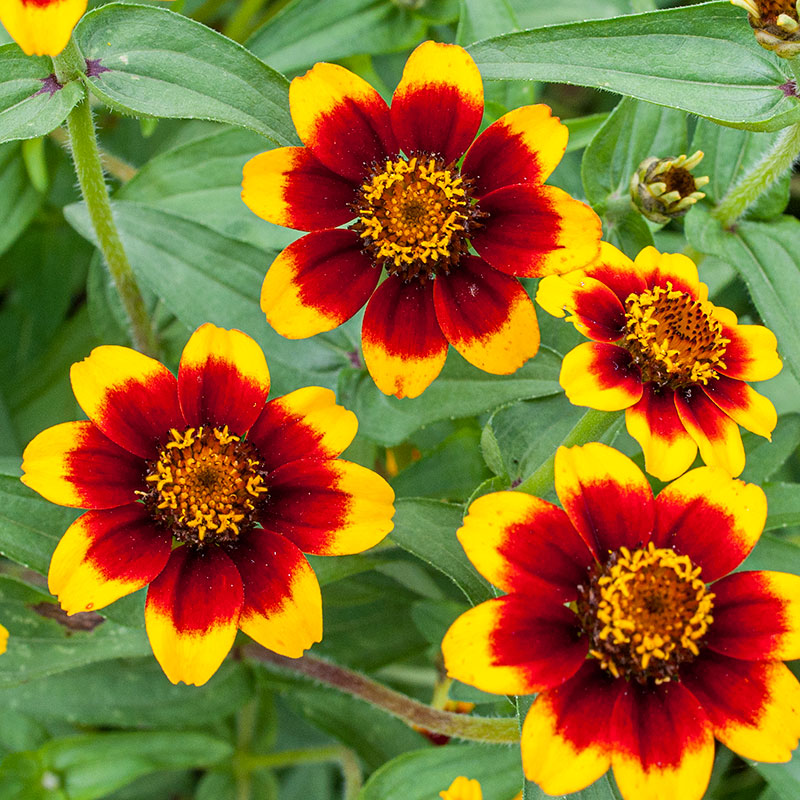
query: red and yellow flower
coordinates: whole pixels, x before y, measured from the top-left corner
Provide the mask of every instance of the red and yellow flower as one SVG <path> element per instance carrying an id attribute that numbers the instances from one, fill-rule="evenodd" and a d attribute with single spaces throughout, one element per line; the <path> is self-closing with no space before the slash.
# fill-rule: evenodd
<path id="1" fill-rule="evenodd" d="M 549 276 L 540 282 L 535 300 L 555 317 L 568 313 L 576 328 L 593 341 L 580 344 L 564 357 L 559 380 L 571 403 L 607 411 L 626 410 L 627 430 L 643 449 L 647 471 L 665 482 L 681 475 L 693 462 L 698 450 L 705 464 L 721 467 L 734 476 L 741 474 L 746 460 L 738 425 L 769 439 L 778 419 L 773 404 L 746 383 L 773 378 L 782 368 L 774 334 L 762 325 L 740 325 L 734 312 L 710 303 L 707 286 L 698 280 L 697 266 L 685 255 L 661 254 L 651 246 L 641 251 L 634 262 L 610 244 L 603 243 L 600 256 L 588 267 L 563 276 Z"/>
<path id="2" fill-rule="evenodd" d="M 9 34 L 27 55 L 45 55 L 56 56 L 63 50 L 70 38 L 73 29 L 87 8 L 87 0 L 0 0 L 0 21 Z"/>
<path id="3" fill-rule="evenodd" d="M 161 363 L 123 346 L 101 346 L 71 369 L 71 383 L 77 400 L 90 420 L 59 424 L 40 433 L 25 449 L 22 481 L 54 503 L 90 509 L 67 530 L 52 556 L 48 585 L 68 614 L 98 609 L 149 584 L 145 612 L 146 629 L 155 655 L 170 681 L 201 685 L 213 675 L 233 644 L 237 627 L 268 649 L 295 659 L 323 636 L 320 585 L 303 553 L 334 555 L 358 553 L 378 543 L 392 528 L 394 492 L 380 476 L 364 467 L 337 458 L 354 438 L 358 423 L 353 413 L 337 405 L 332 391 L 318 387 L 303 388 L 268 402 L 269 374 L 263 352 L 248 335 L 203 324 L 190 338 L 181 357 L 177 379 Z"/>
<path id="4" fill-rule="evenodd" d="M 467 52 L 456 45 L 425 42 L 410 55 L 390 107 L 367 82 L 341 66 L 321 62 L 290 84 L 290 110 L 303 147 L 280 148 L 259 155 L 245 164 L 242 198 L 252 211 L 270 222 L 310 233 L 287 247 L 270 266 L 262 287 L 261 306 L 270 324 L 287 338 L 303 338 L 336 328 L 367 303 L 362 330 L 363 351 L 368 370 L 383 393 L 416 397 L 435 379 L 444 364 L 449 342 L 471 364 L 494 374 L 511 374 L 538 351 L 539 338 L 534 306 L 515 276 L 536 277 L 582 267 L 597 255 L 601 230 L 595 212 L 557 188 L 543 185 L 565 152 L 568 131 L 545 105 L 526 106 L 507 113 L 475 139 L 483 115 L 483 88 L 479 70 Z M 388 275 L 379 286 L 383 267 Z"/>
<path id="5" fill-rule="evenodd" d="M 800 735 L 800 684 L 781 661 L 800 657 L 800 576 L 764 571 L 731 573 L 751 551 L 763 530 L 767 509 L 764 491 L 715 467 L 695 468 L 667 486 L 655 499 L 644 475 L 629 458 L 597 442 L 556 452 L 555 485 L 562 508 L 520 492 L 498 492 L 473 501 L 458 537 L 478 572 L 508 594 L 482 603 L 456 619 L 441 644 L 449 675 L 488 692 L 521 695 L 540 693 L 525 718 L 521 741 L 524 772 L 548 794 L 568 794 L 585 788 L 612 767 L 624 800 L 699 800 L 706 790 L 713 762 L 715 737 L 741 756 L 767 762 L 788 761 Z"/>

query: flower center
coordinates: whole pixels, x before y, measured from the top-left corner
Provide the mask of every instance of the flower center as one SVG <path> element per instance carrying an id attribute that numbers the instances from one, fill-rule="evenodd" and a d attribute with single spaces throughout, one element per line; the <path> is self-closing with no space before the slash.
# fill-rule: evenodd
<path id="1" fill-rule="evenodd" d="M 790 16 L 794 19 L 798 19 L 798 15 L 796 7 L 796 0 L 756 0 L 756 4 L 761 18 L 769 23 L 775 23 L 778 17 L 783 14 Z"/>
<path id="2" fill-rule="evenodd" d="M 157 459 L 151 463 L 145 481 L 151 485 L 142 495 L 155 519 L 170 527 L 178 540 L 198 543 L 208 539 L 215 541 L 229 541 L 243 531 L 253 528 L 257 506 L 267 492 L 260 460 L 254 447 L 225 428 L 188 428 L 182 433 L 172 428 L 171 439 L 161 451 Z"/>
<path id="3" fill-rule="evenodd" d="M 713 595 L 699 577 L 702 568 L 695 566 L 688 556 L 680 556 L 670 549 L 656 548 L 651 542 L 646 548 L 630 551 L 624 547 L 612 553 L 604 566 L 598 566 L 585 586 L 580 586 L 577 610 L 584 632 L 590 639 L 590 655 L 598 660 L 601 666 L 614 676 L 645 683 L 651 680 L 659 684 L 677 678 L 679 665 L 693 660 L 698 654 L 702 640 L 712 622 Z"/>
<path id="4" fill-rule="evenodd" d="M 437 269 L 447 273 L 467 249 L 466 238 L 479 213 L 472 201 L 469 185 L 454 166 L 447 167 L 440 159 L 431 156 L 387 161 L 362 186 L 354 208 L 360 219 L 353 227 L 364 241 L 365 248 L 377 265 L 386 267 L 389 274 L 397 274 L 406 281 L 418 277 L 426 279 L 434 276 Z"/>
<path id="5" fill-rule="evenodd" d="M 721 323 L 711 316 L 711 304 L 693 299 L 688 293 L 674 290 L 668 281 L 666 288 L 658 286 L 639 294 L 631 294 L 625 301 L 627 333 L 622 342 L 642 371 L 642 380 L 674 389 L 691 384 L 704 383 L 718 378 L 717 369 L 726 369 L 723 357 L 730 340 L 723 337 Z"/>

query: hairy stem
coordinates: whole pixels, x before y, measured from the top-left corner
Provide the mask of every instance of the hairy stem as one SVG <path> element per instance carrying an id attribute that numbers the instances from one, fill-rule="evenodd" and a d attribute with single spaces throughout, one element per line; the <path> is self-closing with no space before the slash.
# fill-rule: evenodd
<path id="1" fill-rule="evenodd" d="M 728 191 L 712 213 L 727 229 L 731 228 L 744 212 L 790 168 L 800 152 L 800 122 L 783 129 L 772 147 L 752 169 Z M 797 72 L 797 64 L 793 66 Z"/>
<path id="2" fill-rule="evenodd" d="M 515 743 L 520 739 L 516 718 L 495 718 L 464 715 L 438 710 L 387 687 L 361 674 L 309 655 L 296 659 L 285 658 L 255 645 L 249 645 L 244 648 L 246 655 L 263 663 L 294 674 L 298 674 L 363 700 L 400 719 L 411 727 L 422 728 L 433 733 L 466 740 L 493 743 Z"/>
<path id="3" fill-rule="evenodd" d="M 566 447 L 585 444 L 594 441 L 598 441 L 613 425 L 619 418 L 619 412 L 608 412 L 589 409 L 563 440 L 562 445 Z M 554 470 L 555 454 L 553 454 L 532 474 L 515 488 L 519 491 L 538 496 L 543 496 L 552 488 L 554 480 Z"/>
<path id="4" fill-rule="evenodd" d="M 88 93 L 84 88 L 84 97 L 73 109 L 67 118 L 67 126 L 74 165 L 82 195 L 87 207 L 96 238 L 129 321 L 132 342 L 139 351 L 154 356 L 158 356 L 158 345 L 146 307 L 121 241 L 112 213 L 110 199 L 105 181 Z M 53 59 L 57 78 L 62 84 L 79 78 L 86 66 L 73 39 L 72 39 L 66 49 Z"/>

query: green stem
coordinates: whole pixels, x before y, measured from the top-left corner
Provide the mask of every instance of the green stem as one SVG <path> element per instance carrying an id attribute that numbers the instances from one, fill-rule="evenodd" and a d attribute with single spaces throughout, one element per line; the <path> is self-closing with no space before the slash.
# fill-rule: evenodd
<path id="1" fill-rule="evenodd" d="M 773 146 L 751 170 L 727 192 L 712 213 L 726 229 L 730 229 L 746 210 L 751 205 L 780 178 L 789 170 L 800 151 L 800 123 L 796 123 L 783 129 L 780 133 Z M 797 73 L 800 67 L 792 62 L 798 59 L 791 59 L 792 69 Z"/>
<path id="2" fill-rule="evenodd" d="M 263 754 L 256 754 L 245 752 L 238 752 L 233 756 L 234 768 L 237 772 L 249 772 L 261 769 L 273 769 L 311 763 L 336 762 L 341 768 L 343 779 L 345 800 L 355 800 L 362 786 L 362 774 L 357 758 L 350 749 L 342 746 L 335 745 L 323 747 L 293 750 Z"/>
<path id="3" fill-rule="evenodd" d="M 361 674 L 309 655 L 296 659 L 289 659 L 275 654 L 256 645 L 247 645 L 244 649 L 246 655 L 270 666 L 301 675 L 363 700 L 400 719 L 408 725 L 446 736 L 467 740 L 492 743 L 516 743 L 520 739 L 516 718 L 496 718 L 464 715 L 439 710 L 408 697 Z"/>
<path id="4" fill-rule="evenodd" d="M 105 181 L 88 94 L 85 88 L 83 99 L 74 107 L 67 118 L 67 126 L 74 165 L 82 195 L 87 207 L 98 245 L 108 266 L 115 287 L 129 320 L 132 343 L 142 353 L 158 356 L 158 345 L 144 301 L 135 279 L 113 218 L 110 199 Z M 85 70 L 85 63 L 74 41 L 70 42 L 63 52 L 52 60 L 57 78 L 61 84 L 78 79 Z"/>
<path id="5" fill-rule="evenodd" d="M 562 442 L 562 446 L 569 447 L 599 440 L 612 426 L 619 418 L 619 412 L 608 412 L 589 409 L 568 434 Z M 532 474 L 514 489 L 537 496 L 542 496 L 552 489 L 554 479 L 554 470 L 555 454 L 553 454 Z"/>
<path id="6" fill-rule="evenodd" d="M 242 42 L 249 37 L 252 30 L 251 22 L 261 10 L 266 0 L 241 0 L 241 3 L 231 16 L 226 24 L 223 28 L 222 33 L 237 42 Z"/>

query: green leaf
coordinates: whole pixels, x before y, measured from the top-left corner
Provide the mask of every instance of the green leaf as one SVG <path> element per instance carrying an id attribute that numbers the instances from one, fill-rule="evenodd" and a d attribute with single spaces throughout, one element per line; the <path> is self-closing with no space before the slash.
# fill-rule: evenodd
<path id="1" fill-rule="evenodd" d="M 736 570 L 772 570 L 800 575 L 800 545 L 774 534 L 764 533 L 749 556 Z M 769 499 L 775 500 L 776 497 L 780 497 L 781 489 L 768 484 L 765 488 Z M 798 487 L 794 485 L 790 485 L 796 491 Z M 797 517 L 796 510 L 792 516 Z"/>
<path id="2" fill-rule="evenodd" d="M 456 536 L 456 532 L 462 523 L 462 507 L 420 498 L 416 499 L 401 499 L 396 502 L 395 526 L 390 536 L 394 542 L 448 576 L 474 605 L 493 596 L 492 589 L 486 580 L 479 575 L 465 554 Z"/>
<path id="3" fill-rule="evenodd" d="M 775 482 L 763 484 L 763 487 L 767 495 L 768 505 L 768 516 L 764 530 L 773 530 L 786 528 L 792 526 L 800 525 L 800 485 L 794 483 Z"/>
<path id="4" fill-rule="evenodd" d="M 163 8 L 113 3 L 87 13 L 77 25 L 74 35 L 84 56 L 90 60 L 98 60 L 106 70 L 88 80 L 92 92 L 111 107 L 124 113 L 143 114 L 158 117 L 213 120 L 251 129 L 282 146 L 298 142 L 289 113 L 287 81 L 281 74 L 267 66 L 246 49 L 202 24 Z"/>
<path id="5" fill-rule="evenodd" d="M 96 800 L 146 774 L 167 769 L 203 767 L 217 763 L 231 754 L 233 749 L 229 743 L 203 733 L 166 731 L 87 734 L 52 740 L 39 749 L 10 755 L 0 765 L 0 796 L 6 798 L 63 797 L 72 800 Z M 43 787 L 50 787 L 61 791 L 41 794 Z"/>
<path id="6" fill-rule="evenodd" d="M 117 658 L 150 654 L 150 647 L 143 630 L 128 629 L 107 621 L 101 622 L 90 631 L 69 627 L 49 618 L 57 614 L 58 609 L 49 595 L 0 575 L 0 618 L 10 634 L 7 651 L 0 662 L 0 687 L 8 687 L 96 662 Z"/>
<path id="7" fill-rule="evenodd" d="M 262 136 L 249 131 L 233 128 L 226 128 L 183 143 L 151 159 L 115 194 L 115 200 L 131 201 L 168 211 L 201 224 L 227 237 L 240 240 L 270 252 L 280 251 L 301 234 L 267 222 L 254 214 L 241 200 L 242 168 L 247 160 L 269 148 Z"/>
<path id="8" fill-rule="evenodd" d="M 591 86 L 682 110 L 725 124 L 755 130 L 777 130 L 800 119 L 800 106 L 795 98 L 788 97 L 778 88 L 792 78 L 787 68 L 757 44 L 741 10 L 723 1 L 604 20 L 551 26 L 488 39 L 469 48 L 485 80 L 537 80 Z"/>
<path id="9" fill-rule="evenodd" d="M 606 239 L 633 258 L 645 247 L 653 244 L 653 238 L 645 219 L 631 204 L 630 186 L 632 177 L 643 160 L 651 156 L 662 157 L 677 156 L 687 151 L 686 113 L 627 98 L 623 98 L 587 147 L 582 162 L 582 180 L 587 199 L 603 220 Z"/>
<path id="10" fill-rule="evenodd" d="M 457 776 L 467 776 L 480 782 L 484 797 L 491 800 L 510 800 L 519 792 L 522 782 L 522 774 L 518 747 L 513 748 L 470 744 L 451 744 L 447 746 L 404 754 L 384 765 L 370 777 L 359 796 L 359 800 L 430 800 L 449 787 Z"/>
<path id="11" fill-rule="evenodd" d="M 34 138 L 45 135 L 61 125 L 71 110 L 84 97 L 84 91 L 79 82 L 71 82 L 53 93 L 41 92 L 44 80 L 53 72 L 50 58 L 26 56 L 16 44 L 0 46 L 0 142 L 13 140 Z"/>
<path id="12" fill-rule="evenodd" d="M 175 728 L 198 727 L 213 724 L 232 715 L 252 697 L 253 685 L 249 669 L 244 664 L 228 659 L 204 686 L 172 685 L 149 652 L 144 658 L 112 660 L 81 666 L 64 673 L 28 681 L 18 686 L 0 689 L 0 702 L 4 709 L 22 711 L 47 724 L 68 722 L 77 725 L 100 727 Z"/>
<path id="13" fill-rule="evenodd" d="M 529 476 L 548 459 L 584 414 L 586 409 L 571 404 L 563 395 L 515 403 L 497 411 L 491 416 L 484 429 L 482 444 L 494 440 L 499 460 L 490 465 L 498 476 L 505 478 L 508 485 L 515 485 Z"/>
<path id="14" fill-rule="evenodd" d="M 567 152 L 570 152 L 582 149 L 588 145 L 609 117 L 608 113 L 603 112 L 582 117 L 562 120 L 569 130 L 569 138 L 567 146 Z"/>
<path id="15" fill-rule="evenodd" d="M 278 335 L 267 324 L 259 307 L 259 291 L 270 257 L 261 250 L 242 242 L 230 239 L 207 227 L 157 208 L 119 201 L 114 207 L 115 220 L 134 271 L 142 284 L 163 300 L 164 304 L 191 330 L 208 321 L 227 327 L 236 327 L 253 336 L 266 352 L 272 378 L 273 394 L 277 395 L 313 383 L 324 386 L 335 386 L 337 371 L 347 362 L 347 356 L 325 344 L 325 336 L 301 341 L 290 341 Z M 88 239 L 93 240 L 94 236 L 84 205 L 76 204 L 65 208 L 65 214 L 72 225 Z"/>
<path id="16" fill-rule="evenodd" d="M 411 12 L 385 0 L 338 0 L 334 3 L 321 3 L 316 0 L 293 0 L 256 32 L 247 43 L 249 49 L 276 69 L 286 73 L 295 72 L 316 62 L 337 60 L 364 53 L 385 53 L 397 51 L 416 46 L 425 33 L 426 23 Z"/>
<path id="17" fill-rule="evenodd" d="M 614 785 L 609 773 L 608 773 L 586 788 L 578 792 L 568 795 L 569 800 L 620 800 L 619 796 L 615 791 Z M 524 796 L 525 800 L 547 800 L 552 796 L 545 793 L 536 785 L 526 781 Z"/>
<path id="18" fill-rule="evenodd" d="M 708 176 L 710 181 L 703 189 L 707 196 L 707 202 L 714 204 L 719 203 L 731 187 L 754 167 L 773 146 L 780 133 L 746 131 L 723 127 L 705 120 L 699 120 L 692 141 L 692 150 L 703 150 L 704 158 L 695 173 Z M 769 219 L 781 213 L 788 203 L 791 173 L 787 171 L 786 175 L 774 184 L 747 210 L 747 219 Z"/>
<path id="19" fill-rule="evenodd" d="M 792 413 L 780 416 L 774 432 L 772 441 L 748 432 L 743 432 L 743 440 L 747 457 L 747 463 L 740 479 L 761 483 L 772 478 L 775 472 L 781 468 L 786 461 L 797 449 L 800 445 L 800 415 Z"/>
<path id="20" fill-rule="evenodd" d="M 15 143 L 0 144 L 0 218 L 3 222 L 0 232 L 0 254 L 6 251 L 28 225 L 36 214 L 42 202 L 42 197 L 32 185 L 25 168 L 25 164 L 21 156 L 21 146 Z"/>
<path id="21" fill-rule="evenodd" d="M 769 785 L 779 800 L 795 800 L 800 794 L 800 756 L 796 750 L 789 764 L 770 764 L 754 763 L 754 767 Z"/>
<path id="22" fill-rule="evenodd" d="M 490 375 L 471 366 L 451 348 L 445 367 L 440 375 L 420 397 L 414 399 L 389 397 L 379 391 L 365 370 L 344 369 L 341 373 L 337 395 L 341 403 L 355 412 L 359 420 L 359 433 L 385 446 L 397 445 L 422 426 L 438 420 L 472 416 L 519 399 L 551 395 L 562 392 L 557 381 L 561 359 L 543 347 L 534 358 L 511 376 Z"/>
<path id="23" fill-rule="evenodd" d="M 765 325 L 773 331 L 778 339 L 778 351 L 795 377 L 800 378 L 800 328 L 797 324 L 796 298 L 800 295 L 800 219 L 783 215 L 768 223 L 744 220 L 736 224 L 735 232 L 726 231 L 705 207 L 696 207 L 687 218 L 685 228 L 690 243 L 700 252 L 717 256 L 733 266 L 747 285 L 751 297 Z"/>

